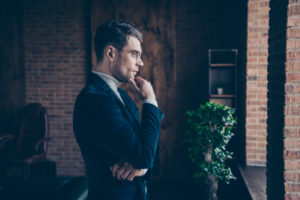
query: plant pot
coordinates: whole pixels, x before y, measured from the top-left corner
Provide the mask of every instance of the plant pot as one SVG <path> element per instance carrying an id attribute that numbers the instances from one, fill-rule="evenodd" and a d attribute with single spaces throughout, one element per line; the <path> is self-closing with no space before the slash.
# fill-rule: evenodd
<path id="1" fill-rule="evenodd" d="M 223 93 L 223 88 L 219 88 L 221 87 L 217 88 L 217 93 L 220 95 L 224 94 Z"/>

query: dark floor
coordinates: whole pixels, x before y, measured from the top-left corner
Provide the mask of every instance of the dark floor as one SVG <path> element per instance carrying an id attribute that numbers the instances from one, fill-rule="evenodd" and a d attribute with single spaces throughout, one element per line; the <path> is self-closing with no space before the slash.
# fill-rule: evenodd
<path id="1" fill-rule="evenodd" d="M 61 199 L 66 200 L 82 200 L 86 199 L 87 193 L 87 181 L 86 177 L 67 177 L 47 178 L 32 178 L 25 181 L 25 182 L 19 179 L 14 179 L 0 180 L 0 200 L 17 200 L 21 199 L 40 200 L 48 200 L 53 199 L 57 200 Z M 152 180 L 149 185 L 150 200 L 205 200 L 206 198 L 205 186 L 202 184 L 194 182 L 190 180 L 182 181 L 178 182 L 172 181 L 165 182 Z M 238 169 L 233 167 L 233 172 L 237 178 L 237 180 L 228 185 L 220 183 L 218 193 L 219 200 L 251 200 L 249 193 L 241 176 L 238 172 Z"/>
<path id="2" fill-rule="evenodd" d="M 149 186 L 150 200 L 164 200 L 168 199 L 175 200 L 207 200 L 207 193 L 204 184 L 196 183 L 190 180 L 191 181 L 174 182 L 176 181 L 170 182 L 159 182 L 152 181 Z M 225 184 L 219 184 L 218 195 L 218 200 L 252 200 L 244 182 L 241 176 L 237 167 L 231 166 L 234 175 L 236 176 L 237 180 L 231 182 L 229 185 Z"/>
<path id="3" fill-rule="evenodd" d="M 66 200 L 84 200 L 85 193 L 87 184 L 87 180 L 86 177 L 59 177 L 55 178 L 34 178 L 24 181 L 20 179 L 16 178 L 12 179 L 12 178 L 0 181 L 0 200 L 18 200 L 22 199 L 35 200 L 54 200 L 52 199 L 59 200 L 61 199 Z"/>

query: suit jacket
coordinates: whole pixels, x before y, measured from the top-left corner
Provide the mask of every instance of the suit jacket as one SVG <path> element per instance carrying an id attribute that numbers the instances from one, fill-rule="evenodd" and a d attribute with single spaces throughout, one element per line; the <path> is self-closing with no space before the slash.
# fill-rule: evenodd
<path id="1" fill-rule="evenodd" d="M 73 122 L 75 136 L 81 150 L 87 169 L 89 195 L 89 199 L 99 199 L 104 200 L 108 199 L 115 200 L 121 200 L 146 199 L 146 192 L 145 179 L 151 175 L 151 170 L 159 137 L 160 124 L 163 118 L 163 114 L 156 106 L 147 103 L 143 104 L 142 119 L 140 120 L 139 110 L 135 104 L 125 91 L 118 89 L 125 106 L 113 92 L 107 84 L 97 75 L 92 73 L 87 84 L 78 95 L 75 104 Z M 128 162 L 134 167 L 139 169 L 144 168 L 150 169 L 144 177 L 136 177 L 132 182 L 128 181 L 120 181 L 113 177 L 109 167 L 121 160 Z"/>

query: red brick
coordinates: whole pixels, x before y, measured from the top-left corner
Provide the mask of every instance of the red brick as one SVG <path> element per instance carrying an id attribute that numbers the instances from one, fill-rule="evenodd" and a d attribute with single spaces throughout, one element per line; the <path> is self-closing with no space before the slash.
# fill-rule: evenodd
<path id="1" fill-rule="evenodd" d="M 296 139 L 286 139 L 285 138 L 284 143 L 285 148 L 289 149 L 293 148 L 296 149 L 294 148 L 299 148 L 300 146 L 300 140 Z"/>
<path id="2" fill-rule="evenodd" d="M 298 0 L 289 0 L 289 4 L 291 5 L 294 4 L 298 4 L 300 1 Z"/>
<path id="3" fill-rule="evenodd" d="M 286 182 L 285 185 L 285 191 L 288 192 L 300 192 L 300 183 L 296 183 Z"/>
<path id="4" fill-rule="evenodd" d="M 300 52 L 296 52 L 292 51 L 291 52 L 287 52 L 286 55 L 287 62 L 288 61 L 293 60 L 300 59 Z M 299 30 L 299 35 L 300 33 L 300 28 Z"/>
<path id="5" fill-rule="evenodd" d="M 255 130 L 266 130 L 266 124 L 258 124 L 254 125 L 246 125 L 246 128 L 252 130 L 250 129 Z"/>
<path id="6" fill-rule="evenodd" d="M 260 142 L 265 142 L 266 141 L 266 137 L 262 137 L 254 136 L 250 135 L 252 136 L 248 135 L 246 137 L 247 141 L 251 142 L 249 141 L 255 142 L 253 141 Z"/>
<path id="7" fill-rule="evenodd" d="M 265 154 L 266 152 L 266 150 L 264 149 L 259 149 L 247 147 L 246 149 L 247 153 L 254 153 L 258 155 L 259 154 Z"/>
<path id="8" fill-rule="evenodd" d="M 284 177 L 286 181 L 295 181 L 300 182 L 300 171 L 285 171 L 284 173 Z"/>
<path id="9" fill-rule="evenodd" d="M 294 4 L 293 4 L 289 6 L 288 9 L 288 14 L 289 16 L 296 15 L 300 15 L 300 5 Z"/>
<path id="10" fill-rule="evenodd" d="M 264 154 L 259 154 L 257 158 L 258 158 L 258 160 L 266 161 L 264 160 L 266 160 L 266 156 L 265 151 L 264 149 Z"/>
<path id="11" fill-rule="evenodd" d="M 267 63 L 267 57 L 262 58 L 264 57 L 259 57 L 259 62 L 262 63 Z"/>
<path id="12" fill-rule="evenodd" d="M 257 123 L 257 119 L 253 118 L 247 118 L 246 120 L 246 124 L 256 124 Z"/>
<path id="13" fill-rule="evenodd" d="M 248 159 L 248 155 L 247 158 L 246 164 L 249 166 L 266 166 L 266 160 L 251 159 Z"/>
<path id="14" fill-rule="evenodd" d="M 257 146 L 261 148 L 266 148 L 267 145 L 264 140 L 263 143 L 257 143 Z"/>
<path id="15" fill-rule="evenodd" d="M 285 90 L 287 94 L 299 94 L 300 92 L 300 86 L 299 85 L 291 84 L 286 84 L 285 86 Z"/>
<path id="16" fill-rule="evenodd" d="M 246 112 L 255 112 L 259 111 L 259 108 L 258 107 L 254 105 L 255 106 L 252 105 L 251 105 L 247 106 L 246 110 L 247 108 Z M 250 96 L 250 95 L 249 94 L 249 96 Z M 255 94 L 255 96 L 256 96 L 256 95 Z M 252 96 L 252 98 L 253 98 L 253 97 Z"/>
<path id="17" fill-rule="evenodd" d="M 300 81 L 300 73 L 287 73 L 286 76 L 286 82 Z"/>
<path id="18" fill-rule="evenodd" d="M 295 194 L 287 193 L 285 195 L 285 200 L 299 200 L 300 198 L 300 194 L 297 194 L 293 193 Z"/>
<path id="19" fill-rule="evenodd" d="M 266 118 L 267 117 L 267 113 L 265 112 L 251 112 L 253 113 L 248 113 L 247 112 L 246 117 L 250 117 L 251 119 L 251 117 L 258 118 Z"/>
<path id="20" fill-rule="evenodd" d="M 286 117 L 285 120 L 285 126 L 299 126 L 300 128 L 300 118 L 296 117 Z"/>
<path id="21" fill-rule="evenodd" d="M 298 60 L 297 62 L 293 61 L 290 61 L 286 63 L 286 68 L 285 66 L 286 71 L 293 72 L 299 72 L 300 70 L 300 63 Z M 300 48 L 299 46 L 298 48 Z"/>
<path id="22" fill-rule="evenodd" d="M 297 17 L 299 16 L 295 17 L 289 17 L 288 19 L 287 26 L 291 26 L 300 27 L 300 19 Z"/>
<path id="23" fill-rule="evenodd" d="M 284 165 L 285 170 L 300 170 L 300 161 L 286 161 L 285 160 Z"/>
<path id="24" fill-rule="evenodd" d="M 257 146 L 257 142 L 252 142 L 248 140 L 246 144 L 246 147 L 256 147 Z"/>
<path id="25" fill-rule="evenodd" d="M 250 63 L 257 63 L 258 62 L 258 58 L 254 57 L 249 57 L 248 59 L 247 57 L 247 62 Z"/>
<path id="26" fill-rule="evenodd" d="M 300 105 L 292 105 L 294 104 L 290 105 L 291 104 L 285 106 L 285 110 L 284 114 L 287 115 L 292 116 L 290 115 L 300 116 Z"/>
<path id="27" fill-rule="evenodd" d="M 300 138 L 300 129 L 298 128 L 285 128 L 284 131 L 284 137 L 289 138 Z"/>
<path id="28" fill-rule="evenodd" d="M 300 149 L 299 151 L 297 150 L 284 150 L 284 159 L 300 159 Z M 298 147 L 300 146 L 292 146 L 294 147 L 289 147 L 292 148 L 298 149 Z M 292 144 L 288 144 L 290 145 L 294 145 L 294 143 Z M 290 148 L 286 146 L 285 146 L 285 148 Z M 300 143 L 299 141 L 298 144 Z"/>

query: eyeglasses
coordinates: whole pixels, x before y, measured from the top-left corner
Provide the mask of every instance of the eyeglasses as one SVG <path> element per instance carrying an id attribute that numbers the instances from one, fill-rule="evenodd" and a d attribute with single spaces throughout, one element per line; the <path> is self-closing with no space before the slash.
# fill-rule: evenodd
<path id="1" fill-rule="evenodd" d="M 141 53 L 139 51 L 133 50 L 127 50 L 121 49 L 114 47 L 120 51 L 123 51 L 131 54 L 136 60 L 137 63 L 140 59 L 141 61 Z"/>

